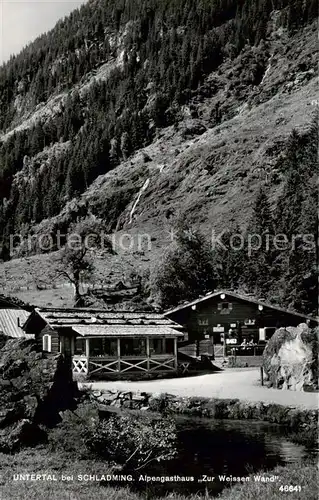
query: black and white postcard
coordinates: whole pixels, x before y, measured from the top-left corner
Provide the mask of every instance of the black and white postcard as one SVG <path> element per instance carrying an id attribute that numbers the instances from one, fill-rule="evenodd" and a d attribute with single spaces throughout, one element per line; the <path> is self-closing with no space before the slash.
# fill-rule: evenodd
<path id="1" fill-rule="evenodd" d="M 0 0 L 0 500 L 317 500 L 318 496 L 318 207 L 318 4 L 316 0 Z"/>

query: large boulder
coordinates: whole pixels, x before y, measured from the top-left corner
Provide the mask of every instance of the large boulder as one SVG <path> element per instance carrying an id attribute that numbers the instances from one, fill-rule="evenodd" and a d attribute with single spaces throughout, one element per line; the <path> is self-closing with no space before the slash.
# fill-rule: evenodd
<path id="1" fill-rule="evenodd" d="M 270 387 L 300 391 L 318 388 L 318 328 L 314 329 L 310 329 L 306 324 L 302 323 L 296 327 L 279 328 L 270 339 L 264 351 L 263 358 L 263 367 L 267 384 Z"/>
<path id="2" fill-rule="evenodd" d="M 26 445 L 32 445 L 46 438 L 45 428 L 55 426 L 61 419 L 59 413 L 65 409 L 76 409 L 77 387 L 72 380 L 71 368 L 60 354 L 50 354 L 37 351 L 37 346 L 33 340 L 19 339 L 7 339 L 0 351 L 0 450 L 5 452 L 12 451 Z"/>

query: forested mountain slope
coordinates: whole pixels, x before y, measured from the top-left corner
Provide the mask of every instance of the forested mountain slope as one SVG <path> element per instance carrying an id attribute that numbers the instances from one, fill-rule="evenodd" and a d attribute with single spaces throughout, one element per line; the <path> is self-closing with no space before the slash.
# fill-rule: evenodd
<path id="1" fill-rule="evenodd" d="M 3 259 L 8 260 L 9 234 L 41 234 L 67 228 L 77 217 L 92 213 L 105 220 L 110 232 L 149 233 L 153 242 L 151 251 L 134 249 L 133 261 L 148 266 L 162 253 L 172 221 L 181 214 L 209 236 L 212 230 L 245 230 L 249 227 L 257 194 L 262 186 L 266 192 L 277 230 L 281 229 L 280 216 L 284 214 L 295 222 L 290 231 L 314 232 L 315 223 L 317 158 L 316 153 L 317 130 L 315 117 L 318 105 L 316 1 L 260 0 L 204 0 L 93 1 L 83 6 L 0 68 L 0 238 Z M 285 280 L 290 264 L 284 272 L 273 276 L 273 282 Z M 313 261 L 306 263 L 301 275 L 306 277 L 313 265 Z"/>

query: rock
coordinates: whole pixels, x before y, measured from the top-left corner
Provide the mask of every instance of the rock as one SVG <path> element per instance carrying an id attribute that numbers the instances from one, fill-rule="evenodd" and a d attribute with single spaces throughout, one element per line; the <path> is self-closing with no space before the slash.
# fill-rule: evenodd
<path id="1" fill-rule="evenodd" d="M 106 392 L 108 393 L 102 393 L 102 395 L 98 398 L 98 401 L 105 402 L 103 403 L 109 404 L 113 401 L 119 399 L 119 394 L 118 392 L 114 393 Z"/>
<path id="2" fill-rule="evenodd" d="M 0 379 L 0 392 L 1 390 L 1 389 L 9 386 L 9 387 L 11 386 L 11 382 L 8 380 Z"/>
<path id="3" fill-rule="evenodd" d="M 301 324 L 296 327 L 281 328 L 277 330 L 269 341 L 265 349 L 263 356 L 263 366 L 265 374 L 265 386 L 298 391 L 309 390 L 309 387 L 318 387 L 318 359 L 317 355 L 318 351 L 318 329 L 311 330 L 306 324 Z"/>
<path id="4" fill-rule="evenodd" d="M 132 395 L 131 391 L 127 391 L 123 392 L 119 394 L 119 398 L 124 399 L 131 399 Z"/>
<path id="5" fill-rule="evenodd" d="M 144 396 L 140 394 L 133 394 L 132 399 L 134 401 L 145 401 L 145 396 Z"/>
<path id="6" fill-rule="evenodd" d="M 13 362 L 13 363 L 6 367 L 5 365 L 3 368 L 3 378 L 11 380 L 11 379 L 19 377 L 27 368 L 27 365 L 25 361 L 21 360 L 17 360 Z"/>
<path id="7" fill-rule="evenodd" d="M 185 138 L 201 135 L 206 132 L 207 128 L 206 127 L 203 123 L 198 120 L 188 120 L 190 121 L 186 121 L 186 126 L 183 128 L 182 133 L 183 138 L 187 139 Z"/>
<path id="8" fill-rule="evenodd" d="M 11 451 L 27 445 L 35 444 L 45 438 L 46 431 L 42 430 L 42 426 L 51 427 L 61 421 L 60 412 L 67 409 L 76 409 L 77 386 L 73 382 L 70 367 L 61 355 L 46 354 L 36 351 L 36 341 L 23 339 L 7 339 L 0 352 L 0 449 L 4 451 Z"/>
<path id="9" fill-rule="evenodd" d="M 106 400 L 103 396 L 98 396 L 96 399 L 98 402 L 103 404 Z"/>
<path id="10" fill-rule="evenodd" d="M 92 394 L 93 397 L 97 398 L 101 396 L 102 395 L 101 391 L 93 391 Z"/>
<path id="11" fill-rule="evenodd" d="M 122 401 L 118 399 L 113 400 L 110 404 L 110 406 L 117 407 L 115 408 L 120 408 L 122 403 Z"/>
<path id="12" fill-rule="evenodd" d="M 25 396 L 23 400 L 24 410 L 24 416 L 29 419 L 33 420 L 35 417 L 37 411 L 38 405 L 38 401 L 36 397 L 34 396 L 28 395 L 26 396 Z"/>
<path id="13" fill-rule="evenodd" d="M 0 411 L 0 428 L 3 428 L 9 425 L 10 425 L 18 420 L 21 412 L 20 413 L 20 408 L 16 406 L 16 407 L 7 408 Z"/>
<path id="14" fill-rule="evenodd" d="M 8 429 L 0 431 L 0 450 L 5 453 L 12 452 L 18 450 L 24 446 L 33 446 L 41 442 L 46 441 L 47 436 L 45 431 L 41 430 L 39 426 L 27 419 L 22 419 L 14 425 Z"/>

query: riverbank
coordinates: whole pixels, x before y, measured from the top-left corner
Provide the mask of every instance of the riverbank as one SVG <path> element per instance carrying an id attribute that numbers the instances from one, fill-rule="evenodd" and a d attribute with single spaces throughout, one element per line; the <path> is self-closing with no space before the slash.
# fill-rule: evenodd
<path id="1" fill-rule="evenodd" d="M 257 369 L 230 369 L 220 372 L 198 376 L 169 379 L 162 379 L 147 381 L 107 381 L 79 383 L 80 388 L 87 387 L 94 391 L 99 391 L 111 390 L 154 393 L 168 393 L 176 396 L 185 397 L 196 397 L 226 399 L 236 399 L 249 402 L 258 403 L 258 402 L 278 404 L 287 407 L 291 407 L 303 409 L 318 409 L 318 393 L 304 392 L 274 389 L 270 389 L 260 384 L 260 371 Z"/>
<path id="2" fill-rule="evenodd" d="M 145 392 L 120 391 L 116 389 L 105 391 L 94 390 L 88 392 L 90 399 L 99 406 L 101 416 L 107 416 L 110 411 L 145 411 L 175 414 L 223 420 L 250 420 L 267 422 L 282 425 L 284 430 L 290 433 L 291 440 L 299 444 L 303 444 L 309 447 L 316 447 L 318 443 L 317 425 L 318 421 L 318 409 L 291 408 L 273 403 L 242 401 L 238 399 L 223 399 L 196 397 L 185 397 L 164 393 L 157 393 L 153 394 Z"/>
<path id="3" fill-rule="evenodd" d="M 145 500 L 146 496 L 132 491 L 120 482 L 118 487 L 109 487 L 101 484 L 97 481 L 84 480 L 78 476 L 107 474 L 110 470 L 107 464 L 94 460 L 79 460 L 65 453 L 50 452 L 44 447 L 38 447 L 31 450 L 24 450 L 13 455 L 0 454 L 1 467 L 0 486 L 0 494 L 2 500 L 67 500 L 131 500 Z M 282 467 L 278 467 L 271 471 L 261 471 L 247 476 L 251 479 L 242 484 L 235 484 L 230 488 L 226 488 L 219 497 L 214 497 L 221 500 L 279 500 L 289 495 L 290 500 L 317 500 L 317 467 L 312 463 L 295 463 Z M 186 496 L 172 493 L 169 497 L 170 500 L 209 500 L 213 498 L 209 496 L 190 495 Z M 46 478 L 35 480 L 17 479 L 18 475 L 28 474 L 46 474 Z M 274 476 L 279 479 L 270 482 L 255 481 L 256 475 L 265 478 Z M 285 493 L 279 489 L 287 485 L 298 486 L 297 490 Z M 147 497 L 156 500 L 161 500 L 158 496 Z"/>

